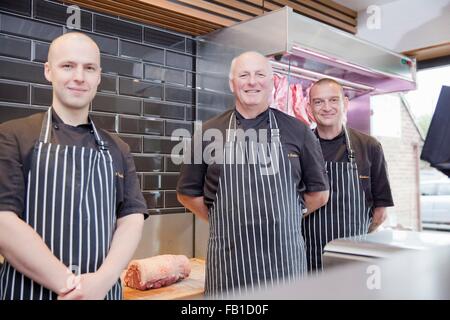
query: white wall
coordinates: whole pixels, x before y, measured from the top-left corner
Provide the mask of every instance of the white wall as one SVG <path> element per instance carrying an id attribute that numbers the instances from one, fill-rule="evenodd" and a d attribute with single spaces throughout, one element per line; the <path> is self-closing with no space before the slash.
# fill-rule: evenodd
<path id="1" fill-rule="evenodd" d="M 420 150 L 416 150 L 414 146 L 417 145 L 420 149 L 422 142 L 420 136 L 408 112 L 398 96 L 398 94 L 388 94 L 391 106 L 396 100 L 399 105 L 401 114 L 400 113 L 401 120 L 399 124 L 401 127 L 401 135 L 396 137 L 390 136 L 376 136 L 382 145 L 388 169 L 390 183 L 395 206 L 388 208 L 388 219 L 384 226 L 408 228 L 414 230 L 418 230 L 418 226 L 419 208 L 418 203 L 419 187 L 416 181 L 419 179 L 418 164 Z"/>
<path id="2" fill-rule="evenodd" d="M 365 9 L 358 12 L 358 19 L 357 36 L 397 52 L 401 52 L 430 46 L 450 41 L 450 0 L 398 0 L 378 6 L 381 14 L 380 29 L 370 29 L 367 24 L 369 16 Z"/>

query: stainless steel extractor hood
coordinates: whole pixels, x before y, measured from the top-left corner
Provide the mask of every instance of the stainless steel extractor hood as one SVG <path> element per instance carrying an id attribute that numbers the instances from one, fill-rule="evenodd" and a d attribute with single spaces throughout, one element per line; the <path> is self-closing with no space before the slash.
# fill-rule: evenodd
<path id="1" fill-rule="evenodd" d="M 356 90 L 356 95 L 368 93 L 374 94 L 391 92 L 406 91 L 415 89 L 415 76 L 416 64 L 415 60 L 397 53 L 388 50 L 347 33 L 296 13 L 289 6 L 214 32 L 200 38 L 200 42 L 215 43 L 219 45 L 215 50 L 217 54 L 223 52 L 230 52 L 230 47 L 236 52 L 254 50 L 273 58 L 273 67 L 282 73 L 296 74 L 305 79 L 316 80 L 325 76 L 334 78 L 350 89 Z M 198 53 L 203 54 L 201 48 Z"/>

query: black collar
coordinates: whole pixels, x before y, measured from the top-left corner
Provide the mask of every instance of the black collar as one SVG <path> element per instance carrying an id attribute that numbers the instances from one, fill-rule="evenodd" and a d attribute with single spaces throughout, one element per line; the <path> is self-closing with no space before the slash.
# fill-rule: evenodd
<path id="1" fill-rule="evenodd" d="M 55 124 L 61 125 L 65 125 L 70 127 L 79 128 L 83 128 L 92 129 L 92 121 L 90 117 L 89 115 L 88 117 L 88 123 L 84 124 L 81 124 L 77 126 L 72 126 L 64 123 L 62 119 L 61 119 L 53 108 L 52 109 L 52 122 Z"/>
<path id="2" fill-rule="evenodd" d="M 271 108 L 268 108 L 264 111 L 257 115 L 255 118 L 249 119 L 244 118 L 238 111 L 235 107 L 235 111 L 236 117 L 238 120 L 255 120 L 260 119 L 266 117 L 268 117 L 270 109 Z"/>
<path id="3" fill-rule="evenodd" d="M 335 137 L 331 139 L 325 139 L 320 137 L 318 133 L 318 130 L 316 129 L 315 128 L 314 132 L 316 136 L 319 140 L 319 141 L 330 142 L 335 141 L 341 139 L 342 139 L 342 136 L 343 138 L 345 133 L 344 130 L 341 130 L 341 133 L 339 134 Z"/>

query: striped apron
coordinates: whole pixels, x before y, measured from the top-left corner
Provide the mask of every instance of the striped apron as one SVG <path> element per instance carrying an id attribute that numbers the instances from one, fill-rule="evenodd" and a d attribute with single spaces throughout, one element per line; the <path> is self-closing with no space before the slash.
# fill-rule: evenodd
<path id="1" fill-rule="evenodd" d="M 52 119 L 50 107 L 43 120 L 40 137 L 35 146 L 28 178 L 25 211 L 21 218 L 38 233 L 55 256 L 75 274 L 94 272 L 101 266 L 109 250 L 116 223 L 116 186 L 111 154 L 108 150 L 106 143 L 102 141 L 93 122 L 92 126 L 99 150 L 82 147 L 51 144 Z M 55 299 L 58 295 L 23 275 L 6 261 L 0 271 L 0 299 Z M 108 293 L 105 299 L 121 299 L 122 295 L 120 280 L 116 283 Z"/>
<path id="2" fill-rule="evenodd" d="M 231 139 L 230 129 L 236 126 L 236 118 L 234 113 L 231 114 L 224 151 L 224 159 L 215 200 L 209 210 L 209 234 L 206 269 L 205 295 L 214 298 L 223 298 L 230 294 L 246 294 L 261 289 L 267 289 L 281 283 L 291 282 L 306 273 L 306 261 L 304 243 L 301 232 L 302 214 L 302 202 L 295 183 L 292 178 L 290 160 L 284 155 L 275 116 L 269 111 L 269 124 L 271 135 L 270 143 L 263 144 L 256 142 L 236 142 L 236 135 Z M 268 170 L 264 163 L 271 163 L 271 170 Z"/>
<path id="3" fill-rule="evenodd" d="M 316 273 L 323 270 L 322 259 L 323 249 L 327 243 L 335 239 L 367 234 L 372 218 L 372 207 L 367 204 L 366 200 L 365 193 L 359 181 L 359 176 L 357 166 L 347 130 L 344 125 L 343 129 L 346 139 L 349 162 L 326 162 L 327 173 L 330 185 L 330 194 L 328 203 L 306 217 L 303 223 L 303 234 L 305 239 L 308 269 L 309 272 L 315 271 Z"/>

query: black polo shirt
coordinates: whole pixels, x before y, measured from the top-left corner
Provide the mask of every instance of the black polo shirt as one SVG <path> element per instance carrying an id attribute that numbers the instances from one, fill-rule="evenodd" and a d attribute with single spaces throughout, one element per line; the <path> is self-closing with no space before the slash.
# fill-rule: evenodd
<path id="1" fill-rule="evenodd" d="M 304 124 L 295 118 L 288 115 L 278 110 L 271 108 L 279 128 L 281 142 L 285 158 L 288 158 L 291 164 L 293 178 L 297 186 L 297 190 L 301 196 L 305 192 L 312 192 L 329 190 L 328 181 L 326 174 L 325 165 L 318 140 L 309 128 Z M 177 186 L 177 191 L 182 194 L 190 196 L 204 196 L 205 205 L 209 206 L 213 203 L 215 198 L 223 165 L 214 163 L 209 165 L 205 163 L 203 158 L 202 164 L 194 164 L 193 154 L 191 160 L 191 164 L 183 164 Z M 269 124 L 269 109 L 262 113 L 253 119 L 246 119 L 234 109 L 230 109 L 222 114 L 204 123 L 202 127 L 202 135 L 205 130 L 214 128 L 219 130 L 222 134 L 224 143 L 226 139 L 226 131 L 229 127 L 230 117 L 233 111 L 236 113 L 236 125 L 238 129 L 247 130 L 251 128 L 256 130 L 263 129 L 267 130 L 268 135 L 270 135 Z M 206 147 L 212 141 L 203 141 L 202 146 L 202 154 Z"/>
<path id="2" fill-rule="evenodd" d="M 34 147 L 39 138 L 43 119 L 45 113 L 40 113 L 25 118 L 13 120 L 0 124 L 0 211 L 11 211 L 21 216 L 25 208 L 25 200 L 27 184 L 27 176 L 30 169 Z M 122 179 L 118 179 L 116 203 L 117 217 L 119 218 L 134 213 L 143 213 L 147 218 L 148 214 L 145 201 L 142 195 L 136 173 L 134 162 L 129 150 L 129 146 L 118 137 L 107 132 L 97 127 L 100 136 L 108 145 L 113 161 L 114 170 Z M 74 127 L 64 123 L 53 110 L 52 115 L 52 122 L 51 143 L 63 145 L 74 145 L 98 150 L 91 122 Z"/>
<path id="3" fill-rule="evenodd" d="M 375 207 L 389 207 L 394 205 L 388 176 L 387 166 L 381 144 L 374 138 L 351 128 L 347 128 L 351 146 L 354 152 L 355 157 L 358 170 L 359 179 L 366 195 L 367 202 Z M 319 138 L 320 143 L 325 161 L 342 162 L 349 162 L 344 131 L 342 131 L 340 135 L 330 140 Z"/>

